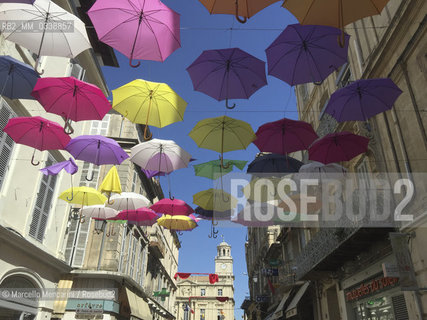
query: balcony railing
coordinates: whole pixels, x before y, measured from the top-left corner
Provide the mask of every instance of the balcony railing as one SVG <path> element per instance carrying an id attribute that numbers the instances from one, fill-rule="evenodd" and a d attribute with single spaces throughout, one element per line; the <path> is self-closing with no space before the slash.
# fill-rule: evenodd
<path id="1" fill-rule="evenodd" d="M 160 259 L 164 258 L 165 254 L 165 246 L 162 239 L 160 233 L 159 235 L 158 231 L 154 230 L 149 236 L 149 246 L 153 253 Z"/>

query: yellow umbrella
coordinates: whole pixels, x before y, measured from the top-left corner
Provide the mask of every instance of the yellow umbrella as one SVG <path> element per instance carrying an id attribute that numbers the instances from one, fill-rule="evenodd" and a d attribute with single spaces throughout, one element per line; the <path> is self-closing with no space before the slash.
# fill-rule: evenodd
<path id="1" fill-rule="evenodd" d="M 196 143 L 199 147 L 219 152 L 221 153 L 221 167 L 226 168 L 223 164 L 223 153 L 236 150 L 246 149 L 249 144 L 257 138 L 251 126 L 246 122 L 225 116 L 220 116 L 222 117 L 210 118 L 199 121 L 189 134 L 189 135 Z"/>
<path id="2" fill-rule="evenodd" d="M 172 216 L 170 215 L 163 215 L 162 217 L 157 220 L 157 224 L 167 229 L 174 230 L 182 231 L 194 229 L 196 226 L 197 228 L 197 223 L 191 218 L 187 216 L 177 215 Z"/>
<path id="3" fill-rule="evenodd" d="M 287 0 L 283 2 L 283 7 L 287 8 L 298 20 L 303 25 L 326 25 L 342 29 L 342 34 L 340 40 L 340 45 L 344 46 L 344 26 L 363 18 L 379 14 L 390 0 Z"/>
<path id="4" fill-rule="evenodd" d="M 82 208 L 85 206 L 97 205 L 101 205 L 105 203 L 107 199 L 105 196 L 95 189 L 93 188 L 83 186 L 81 187 L 73 187 L 68 189 L 60 194 L 59 198 L 69 203 L 78 204 L 82 206 Z M 82 213 L 80 210 L 80 218 L 82 219 Z M 82 223 L 85 220 L 81 220 Z"/>
<path id="5" fill-rule="evenodd" d="M 122 191 L 120 180 L 116 166 L 113 166 L 108 172 L 101 184 L 98 190 L 102 193 L 107 193 L 108 197 L 108 203 L 111 204 L 110 199 L 111 193 L 116 193 L 121 195 Z"/>
<path id="6" fill-rule="evenodd" d="M 231 210 L 235 208 L 237 204 L 237 199 L 230 194 L 221 189 L 211 189 L 205 190 L 197 193 L 193 195 L 193 203 L 206 210 L 209 210 L 222 212 Z"/>
<path id="7" fill-rule="evenodd" d="M 147 136 L 147 126 L 149 125 L 161 128 L 178 121 L 182 122 L 187 103 L 165 83 L 158 83 L 137 79 L 129 83 L 112 91 L 113 95 L 113 102 L 112 107 L 117 111 L 134 123 L 145 124 L 144 138 L 147 140 L 152 137 Z"/>
<path id="8" fill-rule="evenodd" d="M 278 191 L 278 185 L 282 179 L 278 177 L 267 177 L 263 178 L 259 177 L 261 178 L 256 178 L 251 180 L 243 189 L 243 193 L 247 199 L 254 201 L 261 202 L 266 202 L 274 200 L 280 200 L 280 195 Z M 284 193 L 289 194 L 290 192 L 290 188 L 287 184 L 284 188 Z"/>

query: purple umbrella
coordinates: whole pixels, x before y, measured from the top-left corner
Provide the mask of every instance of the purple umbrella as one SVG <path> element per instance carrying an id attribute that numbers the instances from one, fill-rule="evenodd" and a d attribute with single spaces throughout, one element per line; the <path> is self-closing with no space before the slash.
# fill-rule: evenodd
<path id="1" fill-rule="evenodd" d="M 325 110 L 329 114 L 335 118 L 338 122 L 349 121 L 365 121 L 379 113 L 383 112 L 392 108 L 393 104 L 402 92 L 390 78 L 374 79 L 359 80 L 333 93 Z"/>
<path id="2" fill-rule="evenodd" d="M 286 82 L 292 86 L 294 85 L 312 82 L 319 84 L 342 65 L 347 62 L 347 56 L 349 41 L 349 36 L 345 34 L 345 45 L 342 49 L 337 42 L 337 36 L 340 36 L 341 30 L 333 27 L 323 26 L 293 24 L 287 27 L 266 50 L 268 65 L 268 74 L 278 78 Z"/>
<path id="3" fill-rule="evenodd" d="M 133 67 L 139 67 L 140 61 L 135 65 L 131 64 L 133 59 L 141 59 L 159 61 L 163 61 L 173 52 L 180 47 L 180 15 L 159 1 L 131 0 L 122 1 L 112 0 L 97 0 L 88 12 L 88 14 L 95 28 L 99 39 L 125 55 L 130 59 L 129 64 Z"/>
<path id="4" fill-rule="evenodd" d="M 44 168 L 39 170 L 45 175 L 56 175 L 63 169 L 67 172 L 72 175 L 76 173 L 78 171 L 78 167 L 74 161 L 70 156 L 69 160 L 68 160 L 61 162 L 55 164 Z"/>
<path id="5" fill-rule="evenodd" d="M 219 101 L 226 100 L 226 108 L 231 109 L 236 106 L 228 107 L 228 99 L 247 99 L 256 91 L 267 84 L 265 69 L 265 62 L 237 48 L 229 48 L 231 49 L 211 50 L 204 51 L 187 69 L 193 83 L 194 90 L 202 92 Z"/>
<path id="6" fill-rule="evenodd" d="M 86 161 L 96 165 L 109 164 L 120 164 L 130 156 L 120 147 L 120 146 L 115 140 L 98 135 L 83 135 L 70 140 L 70 141 L 65 148 L 69 153 L 73 155 L 75 159 Z M 93 177 L 90 178 L 86 177 L 87 181 L 91 181 Z"/>
<path id="7" fill-rule="evenodd" d="M 156 176 L 163 176 L 167 175 L 163 172 L 155 170 L 148 170 L 141 168 L 142 172 L 145 174 L 148 179 L 149 179 Z"/>

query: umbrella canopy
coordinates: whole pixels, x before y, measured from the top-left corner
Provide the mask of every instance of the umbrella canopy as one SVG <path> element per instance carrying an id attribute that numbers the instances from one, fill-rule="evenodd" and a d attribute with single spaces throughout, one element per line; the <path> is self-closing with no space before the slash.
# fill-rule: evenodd
<path id="1" fill-rule="evenodd" d="M 230 14 L 235 15 L 237 20 L 242 23 L 245 23 L 247 19 L 251 17 L 266 7 L 278 1 L 279 0 L 238 0 L 234 1 L 224 0 L 200 0 L 201 3 L 208 9 L 210 14 Z M 243 19 L 239 17 L 243 17 Z"/>
<path id="2" fill-rule="evenodd" d="M 96 165 L 109 164 L 120 164 L 129 157 L 128 155 L 115 140 L 99 135 L 84 135 L 71 139 L 65 149 L 77 159 L 92 163 Z"/>
<path id="3" fill-rule="evenodd" d="M 141 167 L 142 172 L 145 174 L 148 179 L 152 178 L 156 176 L 164 176 L 167 175 L 163 172 L 162 172 L 155 170 L 150 170 L 142 169 Z"/>
<path id="4" fill-rule="evenodd" d="M 208 178 L 214 180 L 232 171 L 234 166 L 241 170 L 245 167 L 247 161 L 237 160 L 232 160 L 224 159 L 223 162 L 225 169 L 221 166 L 221 160 L 215 160 L 199 164 L 193 166 L 195 171 L 195 175 Z"/>
<path id="5" fill-rule="evenodd" d="M 93 218 L 99 220 L 108 220 L 112 219 L 117 216 L 118 212 L 118 211 L 112 208 L 106 207 L 102 205 L 92 205 L 94 206 L 89 206 L 82 209 L 82 214 L 83 216 Z"/>
<path id="6" fill-rule="evenodd" d="M 343 131 L 345 132 L 331 133 L 316 141 L 313 144 L 309 149 L 309 159 L 317 161 L 326 164 L 332 163 L 333 162 L 348 161 L 360 154 L 365 153 L 368 149 L 369 140 L 368 138 Z"/>
<path id="7" fill-rule="evenodd" d="M 178 215 L 183 215 L 187 216 L 192 213 L 194 213 L 194 210 L 185 202 L 182 200 L 165 198 L 160 200 L 151 206 L 150 208 L 156 212 L 173 216 Z"/>
<path id="8" fill-rule="evenodd" d="M 3 130 L 5 132 L 17 143 L 26 145 L 32 147 L 41 151 L 46 150 L 51 150 L 64 149 L 70 140 L 70 137 L 64 133 L 62 127 L 55 122 L 37 116 L 35 117 L 22 117 L 10 118 Z M 34 161 L 34 152 L 31 161 L 33 165 L 37 165 L 40 163 Z"/>
<path id="9" fill-rule="evenodd" d="M 118 215 L 114 218 L 111 220 L 125 220 L 130 224 L 141 226 L 151 226 L 156 222 L 159 217 L 154 211 L 148 208 L 142 207 L 143 208 L 138 208 L 134 210 L 124 210 L 118 213 Z"/>
<path id="10" fill-rule="evenodd" d="M 280 213 L 284 214 L 283 210 L 269 203 L 254 202 L 256 203 L 246 205 L 243 210 L 238 213 L 236 217 L 232 217 L 231 221 L 240 224 L 244 226 L 253 227 L 266 227 L 274 225 L 280 224 L 279 215 Z"/>
<path id="11" fill-rule="evenodd" d="M 293 24 L 288 26 L 274 41 L 266 50 L 268 66 L 268 74 L 286 82 L 291 86 L 301 84 L 312 82 L 319 84 L 341 66 L 347 62 L 347 57 L 349 41 L 349 36 L 345 34 L 345 46 L 341 47 L 337 42 L 337 38 L 341 32 L 339 29 L 327 26 L 307 25 Z"/>
<path id="12" fill-rule="evenodd" d="M 344 26 L 363 18 L 379 14 L 390 0 L 361 0 L 357 1 L 349 0 L 287 0 L 283 2 L 283 6 L 291 12 L 298 20 L 302 25 L 323 25 L 335 27 L 343 30 Z M 344 31 L 341 38 L 341 44 L 344 45 Z"/>
<path id="13" fill-rule="evenodd" d="M 202 219 L 210 220 L 214 219 L 215 220 L 229 220 L 232 214 L 232 210 L 231 212 L 230 210 L 222 212 L 214 210 L 207 210 L 200 207 L 198 207 L 195 209 L 195 213 L 199 215 Z"/>
<path id="14" fill-rule="evenodd" d="M 32 69 L 32 67 L 18 60 L 9 56 L 0 56 L 0 85 L 1 91 L 0 95 L 5 96 L 11 99 L 35 99 L 31 96 L 31 92 L 40 76 L 39 74 Z"/>
<path id="15" fill-rule="evenodd" d="M 298 176 L 307 179 L 323 179 L 321 178 L 330 179 L 341 179 L 345 177 L 347 172 L 347 169 L 340 165 L 335 163 L 324 164 L 320 162 L 314 161 L 300 167 Z"/>
<path id="16" fill-rule="evenodd" d="M 98 189 L 102 193 L 107 193 L 109 199 L 111 195 L 111 193 L 115 193 L 119 194 L 123 192 L 122 191 L 120 180 L 117 169 L 114 165 L 108 172 Z"/>
<path id="17" fill-rule="evenodd" d="M 192 81 L 195 90 L 202 92 L 219 101 L 226 100 L 226 107 L 231 109 L 236 106 L 228 107 L 228 99 L 247 99 L 259 89 L 267 84 L 265 69 L 265 63 L 257 58 L 245 52 L 238 48 L 230 48 L 232 49 L 210 50 L 204 51 L 187 69 Z"/>
<path id="18" fill-rule="evenodd" d="M 116 194 L 111 196 L 111 202 L 106 204 L 106 206 L 113 208 L 119 211 L 122 210 L 135 210 L 144 207 L 148 207 L 151 203 L 146 197 L 140 194 L 135 193 L 131 192 L 123 192 L 120 194 Z"/>
<path id="19" fill-rule="evenodd" d="M 159 61 L 163 61 L 172 53 L 180 47 L 180 15 L 159 1 L 150 1 L 130 0 L 126 1 L 106 0 L 97 0 L 88 12 L 88 14 L 94 26 L 99 39 L 110 46 L 119 51 L 129 58 L 129 62 L 131 66 L 136 67 L 140 64 L 132 65 L 132 59 L 139 59 Z"/>
<path id="20" fill-rule="evenodd" d="M 211 189 L 213 188 L 207 190 L 201 191 L 193 195 L 193 203 L 204 209 L 209 210 L 218 211 L 222 212 L 232 210 L 237 204 L 237 199 L 230 194 L 221 189 Z"/>
<path id="21" fill-rule="evenodd" d="M 247 185 L 243 187 L 243 193 L 247 200 L 258 202 L 267 202 L 280 199 L 283 193 L 290 194 L 290 187 L 284 184 L 280 184 L 282 177 L 258 177 L 251 180 Z M 283 190 L 279 193 L 278 187 L 281 186 Z"/>
<path id="22" fill-rule="evenodd" d="M 33 5 L 12 3 L 0 4 L 0 21 L 20 21 L 20 24 L 16 23 L 16 28 L 4 27 L 0 27 L 1 32 L 5 38 L 20 45 L 37 54 L 38 57 L 43 56 L 57 56 L 73 58 L 83 51 L 91 47 L 87 34 L 85 24 L 75 16 L 49 0 L 35 0 Z M 48 27 L 38 32 L 19 32 L 18 28 L 23 24 L 30 26 L 36 30 L 40 28 L 39 25 L 44 23 Z M 49 26 L 62 26 L 64 28 L 56 32 L 49 31 Z"/>
<path id="23" fill-rule="evenodd" d="M 53 113 L 62 116 L 65 120 L 67 125 L 69 120 L 77 121 L 88 120 L 101 120 L 112 107 L 101 90 L 97 86 L 78 80 L 73 77 L 52 78 L 46 77 L 38 80 L 31 95 L 38 100 L 47 112 Z"/>
<path id="24" fill-rule="evenodd" d="M 178 169 L 187 167 L 191 157 L 191 155 L 177 145 L 174 141 L 170 140 L 152 139 L 152 140 L 141 143 L 131 148 L 131 161 L 141 167 L 148 170 L 154 170 L 166 173 L 169 173 Z"/>
<path id="25" fill-rule="evenodd" d="M 199 121 L 189 134 L 189 135 L 196 143 L 199 147 L 219 152 L 221 153 L 221 165 L 224 169 L 222 154 L 226 152 L 243 149 L 245 149 L 256 137 L 251 126 L 246 122 L 225 116 L 214 118 L 210 118 Z"/>
<path id="26" fill-rule="evenodd" d="M 197 227 L 197 223 L 191 218 L 187 216 L 176 215 L 172 216 L 168 215 L 163 215 L 162 217 L 157 220 L 158 225 L 159 225 L 167 229 L 174 230 L 182 231 L 191 230 Z"/>
<path id="27" fill-rule="evenodd" d="M 84 206 L 100 205 L 104 204 L 107 198 L 98 191 L 93 188 L 83 186 L 79 187 L 70 188 L 60 194 L 59 198 L 70 203 L 77 204 Z M 73 198 L 70 200 L 70 196 Z"/>
<path id="28" fill-rule="evenodd" d="M 391 109 L 393 105 L 402 92 L 390 78 L 383 79 L 365 79 L 356 81 L 345 87 L 338 90 L 333 93 L 324 111 L 334 117 L 338 122 L 349 121 L 365 121 L 379 113 Z"/>
<path id="29" fill-rule="evenodd" d="M 147 140 L 152 137 L 147 136 L 147 129 L 148 125 L 161 128 L 178 121 L 182 121 L 187 104 L 182 98 L 165 83 L 161 83 L 153 82 L 137 79 L 117 89 L 113 90 L 113 108 L 134 123 L 145 124 L 144 138 Z"/>
<path id="30" fill-rule="evenodd" d="M 282 174 L 286 174 L 298 172 L 303 163 L 296 159 L 288 156 L 275 154 L 264 154 L 259 156 L 248 165 L 247 173 L 254 174 L 268 175 L 269 174 L 274 176 L 279 173 Z"/>
<path id="31" fill-rule="evenodd" d="M 57 175 L 60 171 L 64 169 L 67 172 L 72 175 L 76 173 L 78 171 L 78 167 L 74 161 L 70 156 L 69 160 L 63 161 L 44 168 L 39 170 L 45 175 Z"/>
<path id="32" fill-rule="evenodd" d="M 256 133 L 257 139 L 253 142 L 261 152 L 272 152 L 278 154 L 285 154 L 307 149 L 318 137 L 310 124 L 303 121 L 298 121 L 285 118 L 277 121 L 267 123 L 259 127 Z"/>

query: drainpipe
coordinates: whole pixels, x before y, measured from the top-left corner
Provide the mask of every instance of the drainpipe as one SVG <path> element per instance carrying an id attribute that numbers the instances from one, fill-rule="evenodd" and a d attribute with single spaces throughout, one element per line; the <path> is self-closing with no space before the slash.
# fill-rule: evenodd
<path id="1" fill-rule="evenodd" d="M 105 230 L 107 227 L 106 223 L 104 221 L 104 228 L 101 243 L 100 249 L 98 262 L 97 266 L 97 270 L 100 270 L 101 264 L 103 253 L 104 246 L 106 234 L 106 230 Z"/>
<path id="2" fill-rule="evenodd" d="M 403 137 L 402 131 L 399 120 L 396 113 L 394 109 L 392 108 L 391 112 L 393 121 L 397 132 L 397 135 L 401 149 L 405 164 L 405 168 L 409 179 L 412 180 L 412 170 L 410 164 L 407 150 Z"/>

